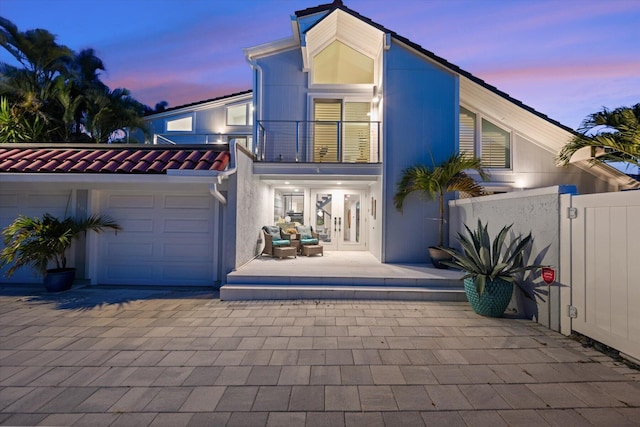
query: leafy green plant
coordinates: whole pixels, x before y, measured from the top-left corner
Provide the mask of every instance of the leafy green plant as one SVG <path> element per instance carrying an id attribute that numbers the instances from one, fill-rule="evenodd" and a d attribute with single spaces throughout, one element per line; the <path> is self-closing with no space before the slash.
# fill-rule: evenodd
<path id="1" fill-rule="evenodd" d="M 45 212 L 42 218 L 20 215 L 9 225 L 3 229 L 2 234 L 5 247 L 0 253 L 0 267 L 13 263 L 6 273 L 7 277 L 11 277 L 16 270 L 22 267 L 31 266 L 44 277 L 50 262 L 55 262 L 57 269 L 66 268 L 67 261 L 65 253 L 74 240 L 78 239 L 82 233 L 89 231 L 102 232 L 106 227 L 117 231 L 122 229 L 112 218 L 101 216 L 92 216 L 83 220 L 79 220 L 72 217 L 66 217 L 62 220 Z"/>
<path id="2" fill-rule="evenodd" d="M 492 242 L 488 232 L 488 224 L 483 225 L 479 219 L 477 229 L 473 231 L 465 224 L 468 236 L 458 233 L 457 239 L 462 248 L 462 253 L 450 249 L 442 248 L 446 252 L 453 257 L 452 261 L 443 263 L 463 270 L 466 274 L 462 279 L 473 278 L 477 293 L 483 295 L 488 280 L 501 279 L 519 287 L 527 298 L 535 301 L 534 295 L 515 279 L 518 273 L 541 268 L 541 265 L 525 265 L 524 255 L 532 240 L 531 232 L 527 236 L 517 235 L 507 246 L 506 238 L 513 225 L 506 226 L 501 229 Z"/>
<path id="3" fill-rule="evenodd" d="M 402 212 L 405 199 L 413 192 L 421 193 L 430 200 L 437 199 L 439 208 L 439 229 L 437 246 L 443 246 L 444 196 L 447 192 L 457 191 L 466 196 L 473 197 L 485 194 L 484 188 L 479 184 L 466 172 L 470 170 L 477 171 L 483 180 L 487 180 L 489 176 L 482 167 L 480 159 L 470 158 L 463 153 L 456 153 L 438 165 L 429 166 L 425 165 L 415 165 L 408 168 L 403 171 L 394 200 L 396 209 Z"/>

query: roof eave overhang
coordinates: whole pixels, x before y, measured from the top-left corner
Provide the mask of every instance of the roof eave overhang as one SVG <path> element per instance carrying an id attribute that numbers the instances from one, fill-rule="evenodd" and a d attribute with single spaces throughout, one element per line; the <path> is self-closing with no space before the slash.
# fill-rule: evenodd
<path id="1" fill-rule="evenodd" d="M 250 61 L 254 60 L 258 58 L 268 56 L 283 51 L 294 49 L 300 47 L 300 43 L 294 36 L 285 38 L 271 42 L 242 49 L 247 60 Z"/>
<path id="2" fill-rule="evenodd" d="M 143 119 L 147 121 L 154 120 L 190 112 L 208 109 L 246 100 L 251 100 L 253 96 L 253 92 L 251 90 L 235 95 L 231 95 L 213 100 L 209 101 L 205 101 L 200 103 L 187 105 L 180 107 L 173 108 L 169 110 L 154 114 L 144 116 Z"/>
<path id="3" fill-rule="evenodd" d="M 5 183 L 55 183 L 78 184 L 136 184 L 208 184 L 214 181 L 221 172 L 217 171 L 192 171 L 170 170 L 165 174 L 132 174 L 118 173 L 114 174 L 102 173 L 22 173 L 5 172 L 0 174 L 0 180 Z"/>

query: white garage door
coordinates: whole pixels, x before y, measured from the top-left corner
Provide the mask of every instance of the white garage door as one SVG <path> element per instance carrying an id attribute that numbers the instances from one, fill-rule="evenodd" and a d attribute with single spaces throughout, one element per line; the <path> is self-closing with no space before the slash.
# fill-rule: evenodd
<path id="1" fill-rule="evenodd" d="M 100 254 L 98 261 L 98 284 L 212 286 L 214 282 L 214 223 L 213 216 L 214 201 L 210 195 L 201 193 L 195 194 L 152 192 L 129 193 L 104 191 L 100 194 L 101 213 L 112 217 L 123 227 L 123 231 L 117 233 L 109 232 L 101 234 L 99 238 Z"/>
<path id="2" fill-rule="evenodd" d="M 15 184 L 11 189 L 7 188 L 3 188 L 0 192 L 0 230 L 11 224 L 19 214 L 34 217 L 42 217 L 44 213 L 49 213 L 55 216 L 63 217 L 65 213 L 70 200 L 71 190 L 59 189 L 45 192 L 39 191 L 34 191 L 28 187 L 21 187 Z M 17 270 L 11 278 L 7 278 L 4 273 L 9 267 L 4 267 L 0 272 L 0 283 L 42 283 L 42 278 L 34 270 L 25 267 Z M 4 247 L 0 238 L 0 249 Z M 70 266 L 73 260 L 68 260 Z M 3 187 L 9 187 L 9 185 L 3 185 Z"/>

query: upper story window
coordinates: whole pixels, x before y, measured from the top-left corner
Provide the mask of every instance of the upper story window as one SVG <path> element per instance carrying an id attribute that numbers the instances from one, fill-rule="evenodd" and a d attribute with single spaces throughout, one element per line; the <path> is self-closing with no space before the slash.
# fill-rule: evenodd
<path id="1" fill-rule="evenodd" d="M 187 117 L 184 117 L 176 119 L 170 119 L 166 121 L 166 132 L 193 132 L 193 119 L 192 115 Z"/>
<path id="2" fill-rule="evenodd" d="M 459 150 L 470 157 L 480 157 L 483 167 L 492 168 L 503 168 L 507 169 L 511 168 L 511 132 L 498 126 L 481 116 L 460 106 L 459 135 Z"/>
<path id="3" fill-rule="evenodd" d="M 253 116 L 251 112 L 251 105 L 248 103 L 243 103 L 245 104 L 234 105 L 226 107 L 226 124 L 229 126 L 245 126 L 253 124 Z"/>
<path id="4" fill-rule="evenodd" d="M 313 57 L 313 84 L 374 84 L 374 60 L 341 42 L 336 40 Z"/>

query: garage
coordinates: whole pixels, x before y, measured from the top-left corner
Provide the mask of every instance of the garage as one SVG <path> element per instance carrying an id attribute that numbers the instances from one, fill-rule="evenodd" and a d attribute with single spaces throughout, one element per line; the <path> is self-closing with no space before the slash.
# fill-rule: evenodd
<path id="1" fill-rule="evenodd" d="M 112 216 L 124 229 L 116 234 L 109 232 L 98 235 L 97 283 L 105 285 L 160 285 L 183 286 L 214 286 L 216 272 L 214 200 L 210 193 L 194 193 L 159 191 L 99 191 L 100 214 Z"/>
<path id="2" fill-rule="evenodd" d="M 63 217 L 68 209 L 70 199 L 71 191 L 60 187 L 56 188 L 51 187 L 48 191 L 38 191 L 34 190 L 35 185 L 14 185 L 9 188 L 3 188 L 0 192 L 0 230 L 11 224 L 19 214 L 34 217 L 41 217 L 45 213 L 49 213 L 53 215 Z M 10 279 L 4 276 L 7 266 L 0 271 L 0 282 L 11 283 L 42 283 L 42 277 L 36 273 L 36 271 L 29 268 L 21 268 L 16 271 Z M 50 186 L 40 184 L 36 187 L 45 188 Z M 0 249 L 3 247 L 0 239 Z"/>

